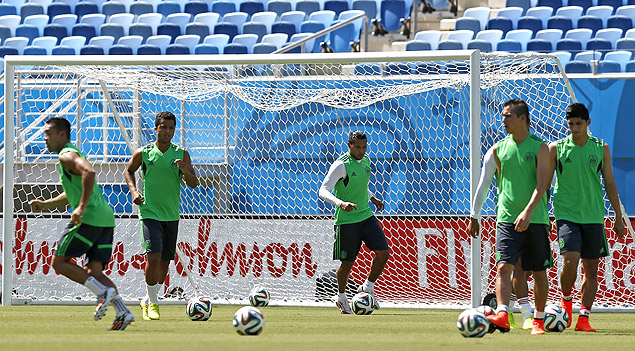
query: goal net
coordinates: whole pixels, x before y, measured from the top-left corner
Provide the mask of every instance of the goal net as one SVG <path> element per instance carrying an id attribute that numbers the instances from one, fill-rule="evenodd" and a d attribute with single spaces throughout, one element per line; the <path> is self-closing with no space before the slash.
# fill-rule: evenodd
<path id="1" fill-rule="evenodd" d="M 469 59 L 479 55 L 467 52 L 330 55 L 252 55 L 248 56 L 92 58 L 77 57 L 75 62 L 33 57 L 7 61 L 6 96 L 4 183 L 4 194 L 3 296 L 11 295 L 13 303 L 94 302 L 90 291 L 55 273 L 51 266 L 51 252 L 71 214 L 66 208 L 44 213 L 31 212 L 29 200 L 49 198 L 61 193 L 56 156 L 47 151 L 42 138 L 43 121 L 51 117 L 66 117 L 72 125 L 71 141 L 83 151 L 97 172 L 97 180 L 117 217 L 112 258 L 105 270 L 126 300 L 139 300 L 145 293 L 144 262 L 137 208 L 132 202 L 122 174 L 134 149 L 155 141 L 154 116 L 159 111 L 172 111 L 177 117 L 177 130 L 173 142 L 188 149 L 201 184 L 193 190 L 182 185 L 178 247 L 185 256 L 174 265 L 160 295 L 166 302 L 194 296 L 185 272 L 189 270 L 201 293 L 212 297 L 216 303 L 245 303 L 250 288 L 260 284 L 270 291 L 273 305 L 330 305 L 336 293 L 335 271 L 340 263 L 332 260 L 333 233 L 333 207 L 318 198 L 317 191 L 332 161 L 347 151 L 346 138 L 353 129 L 367 132 L 372 168 L 370 190 L 386 203 L 385 211 L 376 212 L 389 241 L 392 256 L 374 291 L 384 306 L 423 307 L 463 307 L 494 291 L 494 218 L 485 216 L 479 256 L 472 259 L 470 240 L 466 232 L 470 203 L 470 189 L 478 175 L 484 151 L 505 135 L 498 116 L 504 102 L 515 97 L 528 101 L 534 133 L 551 142 L 565 136 L 564 109 L 574 100 L 555 58 L 543 55 L 501 56 L 483 54 L 473 67 Z M 601 263 L 601 284 L 597 302 L 611 306 L 633 303 L 632 280 L 615 272 L 630 272 L 632 257 L 624 256 L 612 232 L 608 235 L 614 253 Z M 351 276 L 350 293 L 367 277 L 373 255 L 363 247 Z M 552 300 L 557 296 L 557 270 L 550 270 Z M 483 211 L 491 216 L 495 207 L 491 195 Z M 472 280 L 472 269 L 481 274 Z"/>

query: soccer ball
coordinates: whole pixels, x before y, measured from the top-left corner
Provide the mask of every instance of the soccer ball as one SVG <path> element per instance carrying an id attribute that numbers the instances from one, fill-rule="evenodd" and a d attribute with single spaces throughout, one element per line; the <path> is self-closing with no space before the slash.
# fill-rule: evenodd
<path id="1" fill-rule="evenodd" d="M 372 313 L 376 308 L 375 298 L 370 294 L 366 292 L 361 292 L 356 294 L 353 298 L 351 302 L 351 309 L 355 314 L 360 315 L 368 315 Z"/>
<path id="2" fill-rule="evenodd" d="M 257 286 L 250 292 L 249 297 L 250 304 L 255 307 L 264 307 L 268 305 L 270 300 L 270 295 L 268 291 L 264 288 L 259 286 Z"/>
<path id="3" fill-rule="evenodd" d="M 457 321 L 457 327 L 462 335 L 465 337 L 483 337 L 489 331 L 490 323 L 485 314 L 479 312 L 475 309 L 467 309 L 460 314 Z"/>
<path id="4" fill-rule="evenodd" d="M 213 307 L 210 298 L 202 296 L 191 298 L 188 302 L 186 308 L 186 313 L 191 320 L 196 321 L 207 321 L 211 316 Z"/>
<path id="5" fill-rule="evenodd" d="M 546 331 L 557 332 L 561 332 L 565 330 L 569 320 L 568 314 L 566 312 L 561 306 L 555 305 L 549 305 L 545 307 L 544 314 L 544 327 Z"/>
<path id="6" fill-rule="evenodd" d="M 476 307 L 475 310 L 485 315 L 486 316 L 495 315 L 495 311 L 488 305 L 481 305 L 483 306 Z M 496 326 L 492 323 L 490 323 L 490 326 L 488 332 L 493 334 L 496 330 Z"/>
<path id="7" fill-rule="evenodd" d="M 264 317 L 260 311 L 256 308 L 251 306 L 246 306 L 239 309 L 235 314 L 233 320 L 233 324 L 238 334 L 243 335 L 259 335 L 264 327 L 265 321 Z"/>

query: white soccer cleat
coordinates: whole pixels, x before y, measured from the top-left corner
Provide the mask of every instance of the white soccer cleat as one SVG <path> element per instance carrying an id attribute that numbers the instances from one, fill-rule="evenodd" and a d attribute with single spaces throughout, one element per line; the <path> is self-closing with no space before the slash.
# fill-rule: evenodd
<path id="1" fill-rule="evenodd" d="M 111 327 L 109 330 L 123 330 L 130 324 L 135 321 L 135 317 L 131 311 L 128 311 L 123 314 L 115 318 Z"/>
<path id="2" fill-rule="evenodd" d="M 338 299 L 336 302 L 337 307 L 340 309 L 341 314 L 353 314 L 350 308 L 350 306 L 348 302 L 348 300 L 342 300 Z"/>
<path id="3" fill-rule="evenodd" d="M 380 306 L 376 297 L 374 293 L 374 289 L 369 289 L 367 290 L 363 289 L 363 285 L 359 285 L 357 291 L 358 293 L 363 292 L 369 293 L 373 298 L 375 301 L 375 309 L 380 309 Z"/>
<path id="4" fill-rule="evenodd" d="M 106 314 L 107 308 L 112 300 L 117 294 L 116 289 L 112 288 L 113 287 L 108 287 L 104 293 L 98 297 L 97 307 L 94 313 L 94 320 L 98 321 Z"/>

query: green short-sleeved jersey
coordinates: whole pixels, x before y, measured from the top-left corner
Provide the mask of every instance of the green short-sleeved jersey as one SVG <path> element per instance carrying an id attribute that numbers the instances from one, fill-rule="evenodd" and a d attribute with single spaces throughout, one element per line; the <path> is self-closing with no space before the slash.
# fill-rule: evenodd
<path id="1" fill-rule="evenodd" d="M 142 148 L 142 158 L 143 196 L 146 200 L 139 206 L 140 216 L 141 219 L 152 219 L 160 221 L 174 221 L 179 220 L 180 190 L 180 186 L 183 174 L 177 166 L 175 160 L 179 159 L 183 160 L 184 153 L 184 149 L 175 144 L 171 143 L 169 149 L 164 153 L 160 151 L 155 143 L 151 143 Z"/>
<path id="2" fill-rule="evenodd" d="M 368 156 L 364 156 L 360 161 L 356 160 L 348 153 L 347 153 L 336 159 L 344 163 L 346 170 L 346 177 L 337 182 L 334 189 L 334 195 L 339 199 L 356 204 L 358 208 L 350 212 L 346 212 L 336 206 L 335 217 L 335 225 L 354 223 L 360 222 L 373 216 L 373 212 L 369 205 L 368 186 L 370 178 L 371 170 L 370 160 Z"/>
<path id="3" fill-rule="evenodd" d="M 114 227 L 115 223 L 113 211 L 105 199 L 99 186 L 96 181 L 93 186 L 93 190 L 84 214 L 81 218 L 82 223 L 98 227 Z M 68 202 L 73 209 L 77 208 L 81 199 L 82 191 L 82 176 L 72 174 L 64 168 L 60 161 L 59 168 L 59 174 L 63 189 L 66 195 Z M 78 148 L 68 142 L 59 153 L 60 157 L 69 152 L 76 152 L 81 158 L 86 159 L 86 157 L 80 152 Z"/>
<path id="4" fill-rule="evenodd" d="M 604 223 L 604 195 L 600 177 L 603 166 L 603 156 L 604 140 L 591 136 L 583 147 L 577 146 L 570 135 L 557 141 L 557 159 L 556 166 L 557 180 L 554 192 L 554 213 L 556 220 L 566 220 L 576 223 L 585 224 Z"/>
<path id="5" fill-rule="evenodd" d="M 514 223 L 517 217 L 525 208 L 529 202 L 537 184 L 537 157 L 539 148 L 544 141 L 531 133 L 519 146 L 510 135 L 499 141 L 496 146 L 497 156 L 501 165 L 501 173 L 497 174 L 498 188 L 497 221 L 503 223 Z M 547 195 L 545 194 L 533 212 L 530 223 L 549 224 L 549 219 L 547 207 Z"/>

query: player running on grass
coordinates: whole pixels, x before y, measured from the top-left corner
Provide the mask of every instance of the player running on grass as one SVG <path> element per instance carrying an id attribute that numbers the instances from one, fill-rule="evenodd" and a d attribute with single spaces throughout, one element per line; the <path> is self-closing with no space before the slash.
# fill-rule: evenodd
<path id="1" fill-rule="evenodd" d="M 32 200 L 30 204 L 32 211 L 37 212 L 69 205 L 72 209 L 71 220 L 54 248 L 52 265 L 56 272 L 86 287 L 97 295 L 98 303 L 94 315 L 94 320 L 99 320 L 105 315 L 108 305 L 112 302 L 116 311 L 116 317 L 110 330 L 124 330 L 134 319 L 134 315 L 128 309 L 117 292 L 115 284 L 102 273 L 111 256 L 115 222 L 113 212 L 103 196 L 101 189 L 95 181 L 95 172 L 84 156 L 70 141 L 70 124 L 66 119 L 54 117 L 47 120 L 44 127 L 44 139 L 48 150 L 59 155 L 59 172 L 63 193 L 54 198 L 46 200 Z M 85 255 L 88 262 L 82 267 L 71 262 L 71 259 Z"/>
<path id="2" fill-rule="evenodd" d="M 147 287 L 147 294 L 140 303 L 144 320 L 160 320 L 160 315 L 158 303 L 158 293 L 168 274 L 170 261 L 175 259 L 178 227 L 181 181 L 185 178 L 185 183 L 192 188 L 198 186 L 198 180 L 191 163 L 190 155 L 186 150 L 171 142 L 175 133 L 176 117 L 170 112 L 161 112 L 156 115 L 154 128 L 157 134 L 157 141 L 147 145 L 135 151 L 124 172 L 124 176 L 132 197 L 133 202 L 139 206 L 139 216 L 141 221 L 143 234 L 143 246 L 147 254 L 147 260 L 145 268 L 145 275 Z M 141 167 L 143 183 L 143 194 L 136 189 L 135 172 Z"/>
<path id="3" fill-rule="evenodd" d="M 486 155 L 485 164 L 490 177 L 496 172 L 498 184 L 496 250 L 497 269 L 496 286 L 496 295 L 498 304 L 495 315 L 487 318 L 504 332 L 510 331 L 508 312 L 508 306 L 512 290 L 511 276 L 520 257 L 522 269 L 526 271 L 533 271 L 535 283 L 535 302 L 536 306 L 531 334 L 544 334 L 544 309 L 547 300 L 548 288 L 546 269 L 554 265 L 549 245 L 549 219 L 545 192 L 550 183 L 549 170 L 549 151 L 545 142 L 530 132 L 529 110 L 525 101 L 518 99 L 505 102 L 502 114 L 502 121 L 508 136 L 496 143 Z M 473 237 L 478 235 L 478 221 L 472 218 L 467 229 Z M 497 168 L 492 171 L 491 160 L 486 157 L 493 158 Z M 485 201 L 477 196 L 474 203 Z M 482 207 L 482 204 L 473 208 Z"/>
<path id="4" fill-rule="evenodd" d="M 614 229 L 619 241 L 623 238 L 625 231 L 619 197 L 613 173 L 609 146 L 602 140 L 589 135 L 587 129 L 591 122 L 587 108 L 583 104 L 575 103 L 569 106 L 566 111 L 567 124 L 570 130 L 570 135 L 549 145 L 551 171 L 556 170 L 557 178 L 553 201 L 554 213 L 557 224 L 560 250 L 564 263 L 560 278 L 562 294 L 561 305 L 568 313 L 570 327 L 572 319 L 572 289 L 577 277 L 577 268 L 581 258 L 584 271 L 583 282 L 581 289 L 582 303 L 575 331 L 595 332 L 588 322 L 598 285 L 598 264 L 601 257 L 608 256 L 609 252 L 604 225 L 604 216 L 605 212 L 602 186 L 600 173 L 604 182 L 604 187 L 608 198 L 615 213 Z"/>
<path id="5" fill-rule="evenodd" d="M 383 202 L 369 192 L 368 186 L 371 172 L 370 159 L 365 155 L 367 148 L 367 137 L 363 131 L 354 131 L 349 135 L 348 142 L 349 152 L 339 157 L 331 166 L 319 190 L 319 197 L 335 206 L 335 240 L 333 254 L 334 260 L 340 260 L 341 264 L 336 273 L 339 293 L 336 303 L 342 314 L 352 314 L 345 291 L 352 267 L 363 242 L 369 249 L 375 253 L 367 280 L 358 288 L 358 292 L 365 291 L 374 296 L 374 284 L 383 270 L 389 258 L 389 249 L 385 235 L 369 204 L 369 199 L 380 212 L 384 207 Z"/>

